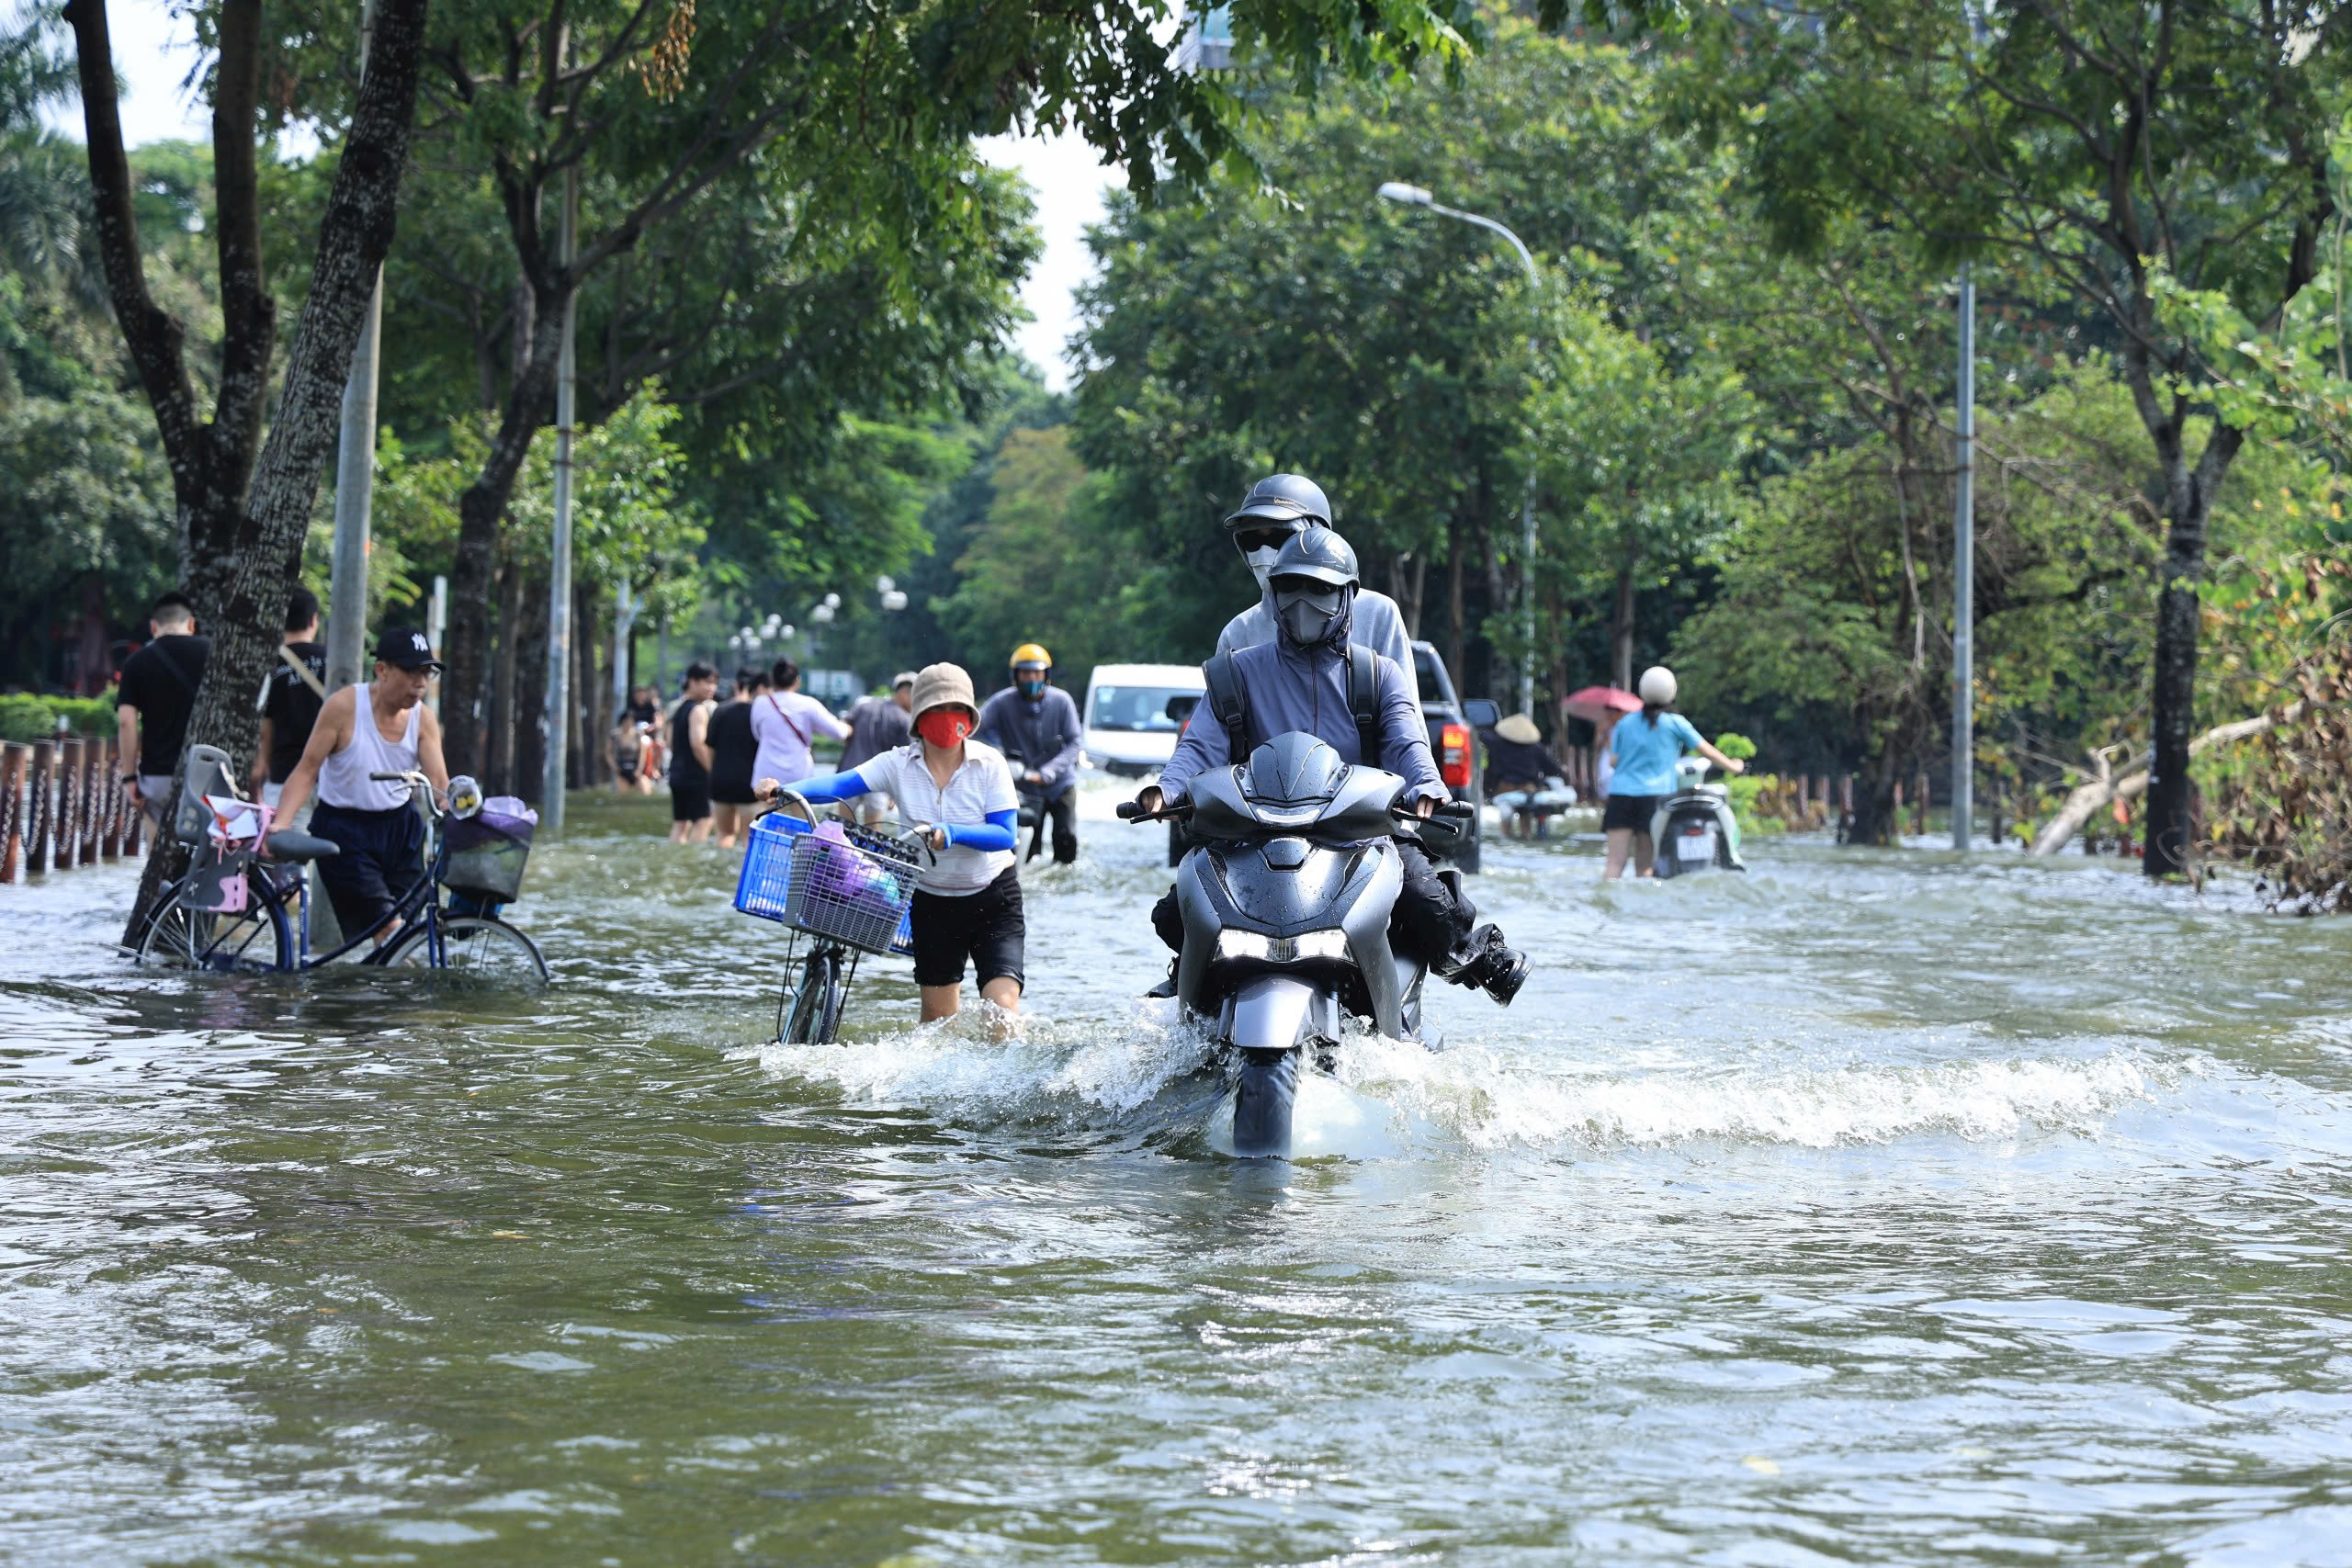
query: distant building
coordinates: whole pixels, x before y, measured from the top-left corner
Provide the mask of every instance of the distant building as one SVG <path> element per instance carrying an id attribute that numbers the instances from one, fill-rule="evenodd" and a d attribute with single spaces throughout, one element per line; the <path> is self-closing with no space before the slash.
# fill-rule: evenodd
<path id="1" fill-rule="evenodd" d="M 1174 58 L 1179 68 L 1187 71 L 1221 71 L 1230 68 L 1233 47 L 1233 34 L 1229 6 L 1188 6 L 1184 32 Z"/>

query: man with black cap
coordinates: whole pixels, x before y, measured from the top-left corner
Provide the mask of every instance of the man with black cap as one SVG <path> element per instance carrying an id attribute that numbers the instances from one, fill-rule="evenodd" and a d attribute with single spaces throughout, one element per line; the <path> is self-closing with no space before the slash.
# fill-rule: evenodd
<path id="1" fill-rule="evenodd" d="M 446 795 L 448 783 L 437 718 L 423 703 L 433 675 L 443 668 L 422 631 L 401 626 L 381 633 L 372 680 L 332 694 L 322 707 L 300 761 L 282 786 L 276 820 L 291 820 L 316 789 L 318 799 L 309 830 L 339 845 L 340 853 L 316 863 L 342 931 L 353 938 L 381 924 L 424 873 L 424 824 L 410 802 L 410 785 L 374 779 L 379 773 L 422 772 L 437 794 Z M 399 929 L 394 922 L 376 933 L 379 944 Z"/>
<path id="2" fill-rule="evenodd" d="M 1331 509 L 1321 487 L 1300 474 L 1275 474 L 1255 483 L 1238 509 L 1224 520 L 1223 528 L 1251 571 L 1261 591 L 1260 601 L 1232 618 L 1220 634 L 1216 652 L 1228 654 L 1277 641 L 1277 625 L 1269 575 L 1274 559 L 1291 537 L 1311 527 L 1331 528 Z M 1418 674 L 1410 640 L 1399 606 L 1387 595 L 1358 587 L 1350 640 L 1397 663 L 1404 675 L 1408 694 L 1419 705 Z"/>

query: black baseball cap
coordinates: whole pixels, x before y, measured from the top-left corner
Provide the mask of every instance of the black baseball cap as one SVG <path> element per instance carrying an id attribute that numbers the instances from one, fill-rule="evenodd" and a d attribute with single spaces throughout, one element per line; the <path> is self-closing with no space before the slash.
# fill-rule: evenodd
<path id="1" fill-rule="evenodd" d="M 438 671 L 446 668 L 433 651 L 424 633 L 419 629 L 408 627 L 389 627 L 380 634 L 376 655 L 378 660 L 406 671 L 427 669 Z"/>

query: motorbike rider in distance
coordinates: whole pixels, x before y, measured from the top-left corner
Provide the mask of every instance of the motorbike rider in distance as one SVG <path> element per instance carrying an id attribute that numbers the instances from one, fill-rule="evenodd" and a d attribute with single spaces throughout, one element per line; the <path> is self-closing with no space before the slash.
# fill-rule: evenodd
<path id="1" fill-rule="evenodd" d="M 1276 640 L 1216 657 L 1203 670 L 1210 694 L 1196 707 L 1158 784 L 1144 788 L 1136 802 L 1146 814 L 1188 797 L 1190 780 L 1208 769 L 1230 765 L 1275 735 L 1305 731 L 1332 747 L 1342 761 L 1381 767 L 1403 776 L 1418 816 L 1426 819 L 1450 795 L 1430 756 L 1423 717 L 1403 670 L 1385 656 L 1351 649 L 1351 635 L 1359 576 L 1354 551 L 1329 528 L 1311 525 L 1285 543 L 1269 572 Z M 1526 960 L 1492 924 L 1476 925 L 1476 907 L 1462 889 L 1458 872 L 1436 872 L 1419 840 L 1400 836 L 1394 843 L 1404 876 L 1393 919 L 1405 947 L 1442 978 L 1482 988 L 1506 1006 L 1525 981 Z M 1153 909 L 1154 929 L 1171 949 L 1182 950 L 1182 920 L 1172 890 Z M 1220 691 L 1230 692 L 1241 711 L 1223 714 Z M 1359 692 L 1359 672 L 1369 672 L 1371 691 Z"/>
<path id="2" fill-rule="evenodd" d="M 1310 527 L 1331 528 L 1331 510 L 1325 493 L 1315 482 L 1299 474 L 1275 474 L 1257 482 L 1236 510 L 1224 520 L 1223 527 L 1253 574 L 1261 592 L 1260 600 L 1230 619 L 1220 634 L 1216 652 L 1228 654 L 1275 641 L 1277 629 L 1270 578 L 1276 557 L 1292 537 Z M 1408 694 L 1419 704 L 1418 676 L 1409 637 L 1400 609 L 1390 597 L 1358 586 L 1353 606 L 1351 640 L 1396 662 L 1404 674 Z"/>

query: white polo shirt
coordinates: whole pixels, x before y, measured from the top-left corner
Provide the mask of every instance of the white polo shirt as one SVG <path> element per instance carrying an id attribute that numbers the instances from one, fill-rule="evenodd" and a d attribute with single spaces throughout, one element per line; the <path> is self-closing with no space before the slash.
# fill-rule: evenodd
<path id="1" fill-rule="evenodd" d="M 992 812 L 1018 809 L 1019 797 L 1009 764 L 1001 751 L 978 740 L 967 739 L 965 760 L 943 789 L 937 785 L 924 761 L 920 740 L 867 759 L 854 772 L 894 796 L 902 822 L 934 826 L 981 827 Z M 981 891 L 1015 861 L 1012 851 L 986 851 L 951 844 L 919 878 L 918 889 L 933 895 L 964 896 Z"/>

